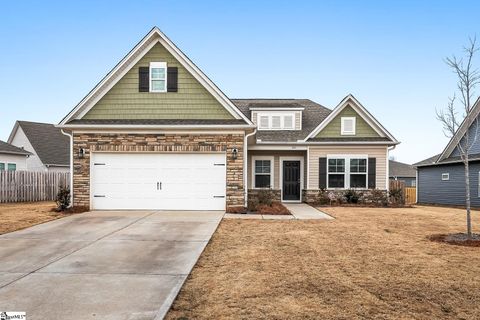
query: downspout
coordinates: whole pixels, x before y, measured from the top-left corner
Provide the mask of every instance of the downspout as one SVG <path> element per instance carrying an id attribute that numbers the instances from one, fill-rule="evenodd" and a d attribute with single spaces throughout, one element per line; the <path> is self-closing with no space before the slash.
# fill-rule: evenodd
<path id="1" fill-rule="evenodd" d="M 389 191 L 389 179 L 390 175 L 389 170 L 389 152 L 395 149 L 396 147 L 396 145 L 394 145 L 390 147 L 387 147 L 387 151 L 386 168 L 386 190 Z"/>
<path id="2" fill-rule="evenodd" d="M 63 129 L 61 129 L 61 133 L 64 135 L 68 136 L 70 139 L 70 201 L 71 199 L 69 208 L 70 207 L 73 207 L 73 134 L 66 133 Z"/>
<path id="3" fill-rule="evenodd" d="M 248 188 L 247 184 L 248 166 L 248 156 L 247 152 L 248 138 L 253 135 L 256 134 L 257 129 L 255 127 L 253 132 L 249 133 L 250 134 L 245 135 L 244 140 L 244 167 L 243 165 L 244 170 L 243 175 L 244 173 L 244 206 L 247 207 L 248 205 Z"/>

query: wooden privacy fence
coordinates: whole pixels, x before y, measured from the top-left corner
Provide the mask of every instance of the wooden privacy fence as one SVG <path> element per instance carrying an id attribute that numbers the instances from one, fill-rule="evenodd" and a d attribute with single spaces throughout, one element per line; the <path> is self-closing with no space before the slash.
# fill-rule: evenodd
<path id="1" fill-rule="evenodd" d="M 57 172 L 41 172 L 19 171 L 0 171 L 0 203 L 5 202 L 19 202 L 42 201 L 50 201 L 55 200 L 57 194 L 60 186 L 68 186 L 70 181 L 69 177 L 69 173 Z"/>
<path id="2" fill-rule="evenodd" d="M 415 204 L 416 202 L 416 187 L 405 187 L 404 191 L 405 199 L 405 203 L 408 204 Z"/>
<path id="3" fill-rule="evenodd" d="M 390 190 L 397 189 L 401 189 L 403 193 L 403 197 L 405 200 L 405 204 L 409 205 L 411 204 L 415 204 L 416 202 L 416 187 L 406 187 L 404 182 L 403 181 L 395 180 L 390 180 Z"/>

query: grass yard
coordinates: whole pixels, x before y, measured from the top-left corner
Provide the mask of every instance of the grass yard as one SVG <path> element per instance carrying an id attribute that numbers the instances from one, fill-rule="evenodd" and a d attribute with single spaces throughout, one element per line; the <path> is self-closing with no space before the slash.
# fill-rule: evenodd
<path id="1" fill-rule="evenodd" d="M 329 208 L 324 210 L 337 219 L 330 221 L 223 220 L 217 231 L 186 282 L 166 319 L 255 319 L 259 318 L 288 319 L 480 319 L 480 248 L 456 246 L 428 241 L 425 237 L 430 234 L 464 232 L 465 228 L 464 210 L 430 207 L 410 208 Z M 473 212 L 474 232 L 480 229 L 479 212 Z"/>
<path id="2" fill-rule="evenodd" d="M 65 214 L 53 212 L 50 210 L 56 206 L 54 202 L 31 202 L 27 203 L 0 203 L 0 234 L 2 234 L 29 227 L 38 224 L 63 217 L 65 216 Z"/>

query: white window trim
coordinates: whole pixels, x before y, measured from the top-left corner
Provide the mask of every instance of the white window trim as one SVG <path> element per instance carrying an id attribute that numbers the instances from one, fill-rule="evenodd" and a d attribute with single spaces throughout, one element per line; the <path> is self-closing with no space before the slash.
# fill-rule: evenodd
<path id="1" fill-rule="evenodd" d="M 279 180 L 281 196 L 281 201 L 284 202 L 291 202 L 295 203 L 302 202 L 303 198 L 302 197 L 302 191 L 304 188 L 304 157 L 302 156 L 286 156 L 284 157 L 280 157 Z M 300 199 L 298 200 L 283 200 L 283 162 L 285 161 L 300 161 Z"/>
<path id="2" fill-rule="evenodd" d="M 441 177 L 442 181 L 449 181 L 449 173 L 442 173 Z"/>
<path id="3" fill-rule="evenodd" d="M 332 190 L 345 190 L 349 189 L 362 190 L 368 190 L 368 155 L 352 155 L 327 155 L 326 172 L 327 177 L 326 178 L 327 185 L 327 189 Z M 328 167 L 329 159 L 345 159 L 345 170 L 343 174 L 345 175 L 344 182 L 344 188 L 334 188 L 329 186 L 329 177 L 330 172 Z M 350 159 L 366 159 L 366 173 L 358 173 L 354 172 L 353 174 L 366 174 L 366 188 L 350 188 L 350 174 L 352 174 L 350 171 Z M 332 174 L 341 174 L 343 173 L 338 173 L 332 172 Z"/>
<path id="4" fill-rule="evenodd" d="M 274 174 L 275 168 L 274 157 L 272 156 L 252 156 L 251 167 L 251 177 L 252 175 L 251 185 L 252 189 L 270 189 L 274 189 Z M 270 188 L 262 188 L 258 187 L 258 188 L 255 185 L 255 161 L 257 160 L 270 160 Z"/>
<path id="5" fill-rule="evenodd" d="M 167 71 L 168 71 L 166 62 L 150 62 L 149 69 L 149 92 L 158 93 L 168 92 L 167 91 Z M 165 70 L 165 89 L 163 90 L 153 90 L 151 83 L 152 83 L 152 68 L 164 68 Z"/>
<path id="6" fill-rule="evenodd" d="M 341 117 L 341 135 L 356 135 L 356 117 Z M 345 120 L 346 122 L 347 120 L 351 120 L 352 122 L 352 131 L 345 131 L 344 124 Z"/>
<path id="7" fill-rule="evenodd" d="M 284 130 L 293 131 L 297 129 L 295 129 L 296 123 L 296 113 L 291 111 L 287 112 L 280 112 L 276 111 L 278 112 L 257 112 L 257 127 L 259 131 L 264 130 L 275 131 Z M 273 128 L 272 125 L 272 120 L 273 116 L 280 116 L 280 127 L 278 128 Z M 259 124 L 261 124 L 260 117 L 264 116 L 268 117 L 268 127 L 263 127 Z M 285 127 L 285 117 L 289 115 L 292 119 L 292 127 L 288 128 Z"/>

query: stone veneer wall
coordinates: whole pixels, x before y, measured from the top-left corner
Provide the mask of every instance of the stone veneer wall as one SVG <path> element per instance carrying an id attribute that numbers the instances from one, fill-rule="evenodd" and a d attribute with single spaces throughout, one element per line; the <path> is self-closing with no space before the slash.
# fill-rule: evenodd
<path id="1" fill-rule="evenodd" d="M 256 200 L 258 197 L 258 193 L 265 189 L 248 189 L 248 200 Z M 274 194 L 274 201 L 281 201 L 281 190 L 279 189 L 271 189 L 271 190 Z"/>
<path id="2" fill-rule="evenodd" d="M 175 152 L 179 153 L 200 152 L 226 152 L 227 156 L 226 171 L 226 206 L 244 206 L 243 152 L 244 134 L 164 134 L 92 133 L 74 133 L 73 138 L 74 161 L 73 166 L 73 205 L 90 207 L 90 161 L 91 153 L 96 151 L 109 152 Z M 238 157 L 234 160 L 232 156 L 233 147 L 238 149 Z M 80 159 L 78 155 L 80 147 L 85 150 L 84 158 Z"/>
<path id="3" fill-rule="evenodd" d="M 327 190 L 311 189 L 306 190 L 302 190 L 302 198 L 303 202 L 310 204 L 318 204 L 322 194 L 334 193 L 337 198 L 344 195 L 346 190 Z M 361 199 L 362 199 L 364 203 L 373 203 L 374 201 L 372 194 L 372 188 L 367 190 L 358 190 L 357 192 L 362 195 Z M 388 190 L 379 190 L 387 200 L 388 198 Z"/>

